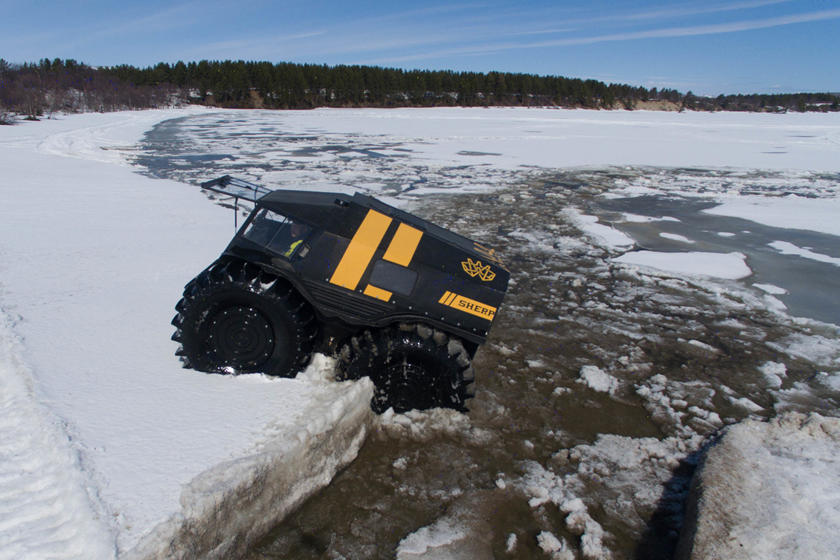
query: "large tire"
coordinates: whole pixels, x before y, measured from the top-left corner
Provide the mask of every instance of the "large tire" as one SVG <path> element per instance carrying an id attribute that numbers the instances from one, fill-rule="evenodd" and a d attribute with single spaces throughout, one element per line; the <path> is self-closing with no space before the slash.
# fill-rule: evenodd
<path id="1" fill-rule="evenodd" d="M 317 333 L 317 322 L 309 306 L 286 281 L 266 273 L 256 266 L 238 261 L 216 263 L 186 285 L 183 297 L 176 306 L 178 313 L 171 323 L 177 328 L 171 339 L 182 343 L 176 354 L 180 356 L 185 367 L 207 372 L 228 373 L 260 372 L 280 376 L 293 376 L 307 364 L 311 356 Z"/>
<path id="2" fill-rule="evenodd" d="M 338 379 L 356 379 L 366 376 L 370 377 L 376 387 L 370 408 L 380 414 L 392 406 L 396 412 L 403 412 L 413 409 L 426 409 L 440 407 L 466 411 L 465 401 L 473 396 L 472 385 L 474 378 L 469 355 L 460 341 L 424 325 L 403 324 L 399 326 L 367 331 L 350 339 L 339 351 Z"/>

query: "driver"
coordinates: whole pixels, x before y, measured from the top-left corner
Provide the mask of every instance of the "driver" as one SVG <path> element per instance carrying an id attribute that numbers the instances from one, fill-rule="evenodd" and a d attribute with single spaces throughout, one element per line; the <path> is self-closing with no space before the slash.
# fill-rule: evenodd
<path id="1" fill-rule="evenodd" d="M 289 247 L 282 253 L 284 257 L 290 258 L 302 241 L 306 229 L 304 225 L 292 222 L 290 225 L 289 234 Z"/>

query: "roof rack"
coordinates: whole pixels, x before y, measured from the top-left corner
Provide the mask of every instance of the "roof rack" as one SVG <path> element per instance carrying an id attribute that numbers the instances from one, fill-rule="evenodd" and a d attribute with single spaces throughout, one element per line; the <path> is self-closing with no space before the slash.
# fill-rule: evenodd
<path id="1" fill-rule="evenodd" d="M 201 188 L 239 199 L 243 199 L 253 203 L 262 196 L 272 191 L 270 189 L 239 179 L 226 175 L 215 179 L 201 183 Z"/>
<path id="2" fill-rule="evenodd" d="M 234 205 L 233 204 L 235 223 L 235 228 L 238 228 L 238 217 L 239 201 L 242 200 L 250 205 L 254 205 L 258 199 L 272 191 L 273 190 L 239 179 L 227 175 L 201 183 L 201 188 L 233 199 Z"/>

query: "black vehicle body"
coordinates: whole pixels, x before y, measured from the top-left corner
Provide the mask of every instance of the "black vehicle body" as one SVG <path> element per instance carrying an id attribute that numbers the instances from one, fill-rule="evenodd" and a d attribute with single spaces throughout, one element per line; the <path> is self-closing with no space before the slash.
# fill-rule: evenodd
<path id="1" fill-rule="evenodd" d="M 380 331 L 398 325 L 414 324 L 427 326 L 460 341 L 471 359 L 479 346 L 485 341 L 507 289 L 510 274 L 494 251 L 455 233 L 366 195 L 287 190 L 270 190 L 226 176 L 202 184 L 202 188 L 233 198 L 236 210 L 243 201 L 253 205 L 253 209 L 219 258 L 202 274 L 206 276 L 230 263 L 246 263 L 261 270 L 261 274 L 284 279 L 311 308 L 319 324 L 316 348 L 337 350 L 343 340 L 366 329 Z M 182 319 L 177 316 L 173 323 L 180 327 Z M 192 287 L 190 283 L 185 290 L 185 300 Z"/>

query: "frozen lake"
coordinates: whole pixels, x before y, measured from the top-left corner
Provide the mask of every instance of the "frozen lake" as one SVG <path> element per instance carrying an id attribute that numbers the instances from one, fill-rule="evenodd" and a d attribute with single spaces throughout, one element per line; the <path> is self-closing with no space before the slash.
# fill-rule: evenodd
<path id="1" fill-rule="evenodd" d="M 420 534 L 445 540 L 461 533 L 486 541 L 484 550 L 498 557 L 531 558 L 545 550 L 545 531 L 577 548 L 583 535 L 613 556 L 669 557 L 680 525 L 682 502 L 704 436 L 745 417 L 767 417 L 785 409 L 837 414 L 840 361 L 837 264 L 840 248 L 836 234 L 787 228 L 705 212 L 726 197 L 760 196 L 779 202 L 786 193 L 836 205 L 838 172 L 804 172 L 837 144 L 837 129 L 821 121 L 694 115 L 621 114 L 589 112 L 447 110 L 428 113 L 409 111 L 217 112 L 165 121 L 148 133 L 135 160 L 151 175 L 195 183 L 228 173 L 276 188 L 366 191 L 500 250 L 512 271 L 513 282 L 491 338 L 476 358 L 477 393 L 468 416 L 437 411 L 384 418 L 354 463 L 253 550 L 251 558 L 394 557 L 411 558 Z M 619 263 L 615 259 L 633 250 L 740 254 L 752 274 L 739 280 L 678 274 Z M 629 246 L 606 241 L 586 222 L 631 236 Z M 711 170 L 739 162 L 762 171 Z M 634 145 L 634 133 L 649 143 Z"/>
<path id="2" fill-rule="evenodd" d="M 444 166 L 427 164 L 428 156 L 417 146 L 430 143 L 416 138 L 324 130 L 314 124 L 290 129 L 284 127 L 288 114 L 281 119 L 269 113 L 227 113 L 178 118 L 160 124 L 147 134 L 144 153 L 135 160 L 153 175 L 195 183 L 224 174 L 250 178 L 274 188 L 293 188 L 363 190 L 380 197 L 398 197 L 405 202 L 427 194 L 486 190 L 525 180 L 535 170 L 513 170 L 500 152 L 458 150 L 459 161 Z M 630 235 L 642 249 L 672 253 L 687 250 L 745 254 L 753 274 L 749 281 L 768 288 L 794 315 L 840 324 L 840 300 L 834 296 L 840 287 L 840 241 L 837 236 L 814 231 L 768 226 L 748 220 L 703 213 L 719 204 L 707 198 L 681 196 L 676 194 L 599 199 L 586 210 Z M 799 193 L 809 197 L 822 192 L 825 183 L 837 182 L 837 174 L 815 174 L 802 191 L 802 176 L 785 177 L 775 171 L 763 176 L 752 174 L 740 178 L 741 186 L 765 196 L 781 196 Z M 656 181 L 680 182 L 689 188 L 693 176 L 700 187 L 708 188 L 710 180 L 730 190 L 730 174 L 704 169 L 656 170 Z M 818 137 L 814 134 L 784 134 L 796 144 Z M 652 218 L 646 221 L 624 220 L 621 216 L 626 213 Z M 800 251 L 782 249 L 793 246 L 826 258 L 816 259 Z M 532 122 L 531 137 L 547 132 Z M 493 166 L 498 160 L 503 164 L 500 169 Z M 316 119 L 319 125 L 331 119 Z"/>

